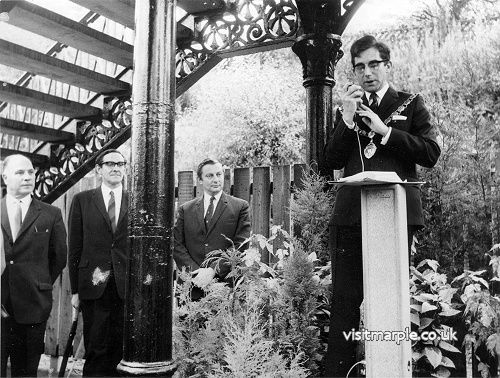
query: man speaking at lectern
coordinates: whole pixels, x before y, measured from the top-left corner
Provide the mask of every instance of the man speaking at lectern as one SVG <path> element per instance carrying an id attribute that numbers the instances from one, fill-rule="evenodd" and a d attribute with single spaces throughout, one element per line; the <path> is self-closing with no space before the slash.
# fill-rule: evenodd
<path id="1" fill-rule="evenodd" d="M 341 90 L 342 107 L 337 113 L 335 125 L 325 145 L 325 158 L 328 169 L 344 169 L 344 178 L 363 171 L 395 171 L 402 180 L 417 181 L 416 165 L 430 168 L 435 165 L 440 154 L 440 148 L 436 140 L 437 132 L 431 122 L 430 115 L 420 95 L 396 91 L 389 85 L 388 80 L 392 65 L 389 48 L 368 34 L 354 42 L 350 50 L 354 74 L 357 84 L 348 83 Z M 360 187 L 342 186 L 337 192 L 334 210 L 330 225 L 330 236 L 332 260 L 333 294 L 326 368 L 326 376 L 345 376 L 355 361 L 355 342 L 345 339 L 343 333 L 359 326 L 360 315 L 359 310 L 363 297 L 363 289 Z M 410 243 L 414 230 L 423 227 L 423 218 L 419 187 L 407 185 L 407 218 Z"/>

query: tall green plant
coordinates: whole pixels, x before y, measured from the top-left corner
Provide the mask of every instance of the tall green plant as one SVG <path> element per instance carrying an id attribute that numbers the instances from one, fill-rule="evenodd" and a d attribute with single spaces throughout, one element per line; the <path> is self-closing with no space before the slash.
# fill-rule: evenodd
<path id="1" fill-rule="evenodd" d="M 298 233 L 297 240 L 304 250 L 310 253 L 315 253 L 321 262 L 321 265 L 325 265 L 330 259 L 330 255 L 328 247 L 328 227 L 330 218 L 332 214 L 335 197 L 335 189 L 329 187 L 326 178 L 311 170 L 308 169 L 304 171 L 303 181 L 299 184 L 300 189 L 295 192 L 290 205 L 290 211 L 292 219 Z"/>

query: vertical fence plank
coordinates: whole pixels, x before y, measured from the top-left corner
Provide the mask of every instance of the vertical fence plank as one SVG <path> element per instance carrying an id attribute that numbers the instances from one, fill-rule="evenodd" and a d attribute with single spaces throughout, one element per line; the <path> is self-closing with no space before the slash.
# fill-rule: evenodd
<path id="1" fill-rule="evenodd" d="M 280 225 L 285 231 L 290 232 L 290 191 L 291 187 L 290 176 L 290 168 L 289 164 L 284 166 L 273 166 L 272 169 L 273 182 L 272 205 L 272 225 Z"/>
<path id="2" fill-rule="evenodd" d="M 72 321 L 71 290 L 69 279 L 69 273 L 67 267 L 63 271 L 61 278 L 62 285 L 60 298 L 59 315 L 59 325 L 57 342 L 59 355 L 62 355 L 67 342 Z M 64 197 L 65 199 L 64 209 L 62 208 L 65 224 L 67 229 L 70 208 L 74 195 L 82 191 L 95 188 L 98 181 L 95 176 L 89 175 L 81 180 L 76 185 L 69 189 Z M 81 330 L 80 333 L 75 336 L 75 340 L 81 339 Z"/>
<path id="3" fill-rule="evenodd" d="M 200 198 L 202 197 L 204 192 L 203 190 L 203 186 L 200 182 L 200 181 L 197 176 L 196 172 L 193 174 L 195 175 L 196 187 L 196 198 Z"/>
<path id="4" fill-rule="evenodd" d="M 303 180 L 305 173 L 305 171 L 307 168 L 305 164 L 295 164 L 293 167 L 293 185 L 291 189 L 291 193 L 295 193 L 298 190 L 302 189 L 304 186 Z M 297 224 L 293 224 L 292 229 L 293 236 L 294 235 L 299 235 L 301 234 L 301 230 L 300 228 Z"/>
<path id="5" fill-rule="evenodd" d="M 233 194 L 234 196 L 245 200 L 250 202 L 250 168 L 234 168 L 234 177 Z"/>
<path id="6" fill-rule="evenodd" d="M 283 166 L 272 166 L 272 226 L 281 226 L 282 230 L 283 230 L 290 234 L 290 223 L 291 225 L 290 212 L 291 181 L 290 179 L 291 169 L 289 165 Z M 282 233 L 278 233 L 272 243 L 273 247 L 274 256 L 276 256 L 279 249 L 285 249 L 284 240 L 284 236 Z M 270 263 L 277 262 L 277 258 L 270 256 Z"/>
<path id="7" fill-rule="evenodd" d="M 67 270 L 65 267 L 60 277 L 55 282 L 53 290 L 53 300 L 51 313 L 47 323 L 46 331 L 45 354 L 48 354 L 52 356 L 56 356 L 62 353 L 60 341 L 61 337 L 61 330 L 62 324 L 65 320 L 61 313 L 65 303 L 65 297 L 64 293 L 65 289 L 65 285 L 63 277 Z M 66 230 L 67 230 L 67 217 L 69 209 L 67 202 L 68 192 L 54 202 L 53 205 L 59 208 L 61 211 Z"/>
<path id="8" fill-rule="evenodd" d="M 47 322 L 45 338 L 45 345 L 44 354 L 55 356 L 58 354 L 58 337 L 60 316 L 59 316 L 62 286 L 61 277 L 59 277 L 54 284 L 52 294 L 53 299 L 51 312 L 49 318 Z"/>
<path id="9" fill-rule="evenodd" d="M 179 206 L 188 201 L 194 198 L 194 194 L 193 187 L 194 183 L 193 176 L 193 171 L 178 171 L 178 206 Z"/>
<path id="10" fill-rule="evenodd" d="M 61 319 L 60 313 L 63 300 L 62 290 L 64 290 L 61 276 L 58 277 L 53 286 L 52 295 L 52 309 L 46 326 L 45 347 L 44 353 L 52 356 L 56 356 L 60 353 L 58 348 L 60 333 L 60 325 Z M 65 202 L 66 194 L 54 202 L 53 205 L 61 209 L 61 211 L 64 223 L 67 225 L 66 208 Z"/>
<path id="11" fill-rule="evenodd" d="M 71 290 L 69 282 L 69 273 L 67 267 L 63 271 L 61 277 L 62 286 L 59 316 L 59 331 L 58 329 L 59 336 L 57 342 L 58 343 L 59 355 L 62 355 L 68 338 L 71 325 Z M 82 179 L 81 181 L 66 192 L 65 199 L 65 209 L 63 210 L 63 214 L 65 221 L 66 228 L 69 232 L 68 225 L 69 213 L 72 201 L 74 195 L 83 190 L 82 187 L 85 179 Z"/>
<path id="12" fill-rule="evenodd" d="M 253 232 L 267 237 L 269 236 L 270 214 L 270 167 L 255 167 L 253 170 L 253 188 L 251 204 L 252 204 L 252 226 Z M 270 262 L 269 254 L 267 250 L 262 251 L 262 261 L 266 263 Z"/>
<path id="13" fill-rule="evenodd" d="M 303 181 L 305 170 L 307 169 L 305 164 L 295 164 L 293 167 L 293 191 L 297 190 L 298 189 L 302 189 L 304 185 L 303 186 Z"/>
<path id="14" fill-rule="evenodd" d="M 224 180 L 223 191 L 228 194 L 231 194 L 231 170 L 228 168 L 224 170 Z"/>

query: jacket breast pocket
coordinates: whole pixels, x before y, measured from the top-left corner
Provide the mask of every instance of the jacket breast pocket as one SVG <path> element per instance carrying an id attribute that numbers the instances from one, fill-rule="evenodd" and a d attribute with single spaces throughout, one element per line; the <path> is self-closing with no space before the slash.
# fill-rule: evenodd
<path id="1" fill-rule="evenodd" d="M 49 229 L 45 229 L 41 230 L 39 228 L 35 228 L 34 237 L 35 237 L 35 241 L 44 240 L 48 238 L 49 238 L 50 233 Z"/>

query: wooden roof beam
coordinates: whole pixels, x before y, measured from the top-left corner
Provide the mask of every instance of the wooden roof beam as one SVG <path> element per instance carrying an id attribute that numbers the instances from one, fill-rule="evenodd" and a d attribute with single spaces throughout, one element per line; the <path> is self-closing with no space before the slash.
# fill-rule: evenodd
<path id="1" fill-rule="evenodd" d="M 80 103 L 19 86 L 0 81 L 0 101 L 3 101 L 49 112 L 73 118 L 81 119 L 101 116 L 101 109 Z"/>
<path id="2" fill-rule="evenodd" d="M 0 4 L 0 13 L 4 12 L 8 12 L 9 20 L 9 24 L 62 43 L 115 63 L 125 67 L 133 67 L 133 46 L 87 26 L 41 7 L 26 1 L 2 1 Z"/>
<path id="3" fill-rule="evenodd" d="M 128 27 L 131 29 L 135 29 L 135 23 L 134 16 L 136 0 L 72 0 L 72 2 L 76 3 L 94 12 Z M 177 0 L 177 6 L 183 9 L 186 13 L 194 15 L 225 9 L 225 0 Z"/>
<path id="4" fill-rule="evenodd" d="M 135 0 L 72 0 L 72 2 L 103 16 L 109 19 L 117 22 L 133 30 L 135 26 L 134 14 L 135 10 Z"/>
<path id="5" fill-rule="evenodd" d="M 27 137 L 28 138 L 53 143 L 57 143 L 66 144 L 75 142 L 75 137 L 72 133 L 64 131 L 41 126 L 0 117 L 0 128 L 2 133 L 15 136 Z"/>
<path id="6" fill-rule="evenodd" d="M 4 40 L 0 38 L 0 63 L 21 70 L 49 78 L 98 93 L 114 93 L 121 92 L 126 93 L 130 92 L 130 87 L 128 83 L 113 78 L 82 67 L 24 47 Z"/>

